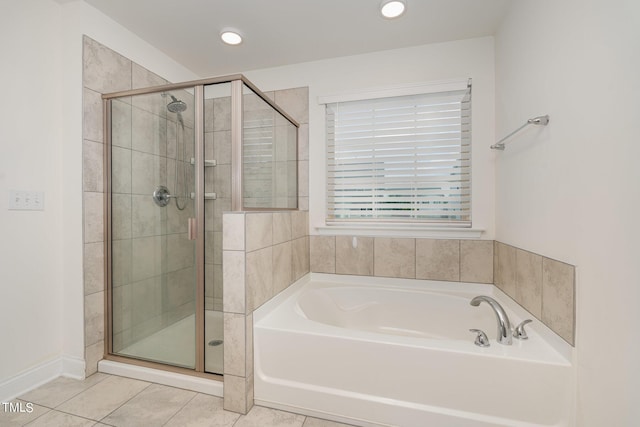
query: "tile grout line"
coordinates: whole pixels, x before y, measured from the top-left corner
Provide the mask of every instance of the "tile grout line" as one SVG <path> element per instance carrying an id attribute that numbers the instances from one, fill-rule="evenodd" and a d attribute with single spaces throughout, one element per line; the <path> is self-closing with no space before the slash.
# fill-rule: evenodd
<path id="1" fill-rule="evenodd" d="M 136 397 L 148 388 L 153 384 L 156 384 L 152 382 L 146 382 L 149 384 L 146 386 L 137 393 L 125 401 L 112 411 L 107 414 L 99 420 L 96 421 L 101 422 L 105 419 L 110 415 L 114 413 L 123 406 L 128 403 L 134 398 Z M 128 378 L 126 377 L 120 377 L 123 378 Z"/>
<path id="2" fill-rule="evenodd" d="M 167 425 L 179 412 L 180 412 L 193 400 L 201 393 L 195 392 L 193 396 L 189 399 L 172 415 L 167 419 L 168 420 L 161 425 L 163 426 Z M 173 388 L 175 387 L 170 387 Z"/>

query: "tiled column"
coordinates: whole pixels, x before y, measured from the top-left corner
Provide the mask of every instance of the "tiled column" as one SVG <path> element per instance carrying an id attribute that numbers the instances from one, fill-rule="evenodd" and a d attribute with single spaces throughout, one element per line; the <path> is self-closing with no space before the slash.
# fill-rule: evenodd
<path id="1" fill-rule="evenodd" d="M 224 289 L 223 296 L 224 318 L 224 409 L 246 414 L 253 405 L 253 311 L 286 288 L 295 281 L 309 272 L 308 211 L 292 211 L 290 212 L 255 212 L 245 213 L 228 212 L 223 214 L 223 277 Z"/>

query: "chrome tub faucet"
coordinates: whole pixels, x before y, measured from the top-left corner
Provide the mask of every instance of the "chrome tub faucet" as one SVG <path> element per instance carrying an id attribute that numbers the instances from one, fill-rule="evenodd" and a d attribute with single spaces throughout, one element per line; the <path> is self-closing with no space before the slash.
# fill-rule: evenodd
<path id="1" fill-rule="evenodd" d="M 493 310 L 496 316 L 497 322 L 497 342 L 506 345 L 512 345 L 512 331 L 509 319 L 506 313 L 500 304 L 492 298 L 487 296 L 477 296 L 470 301 L 470 305 L 475 306 L 479 306 L 481 302 L 486 302 Z"/>

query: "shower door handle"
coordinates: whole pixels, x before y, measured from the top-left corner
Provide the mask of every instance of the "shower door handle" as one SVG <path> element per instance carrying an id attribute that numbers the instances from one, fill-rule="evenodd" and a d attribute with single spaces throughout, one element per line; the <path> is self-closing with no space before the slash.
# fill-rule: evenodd
<path id="1" fill-rule="evenodd" d="M 197 222 L 196 218 L 189 218 L 188 221 L 188 236 L 189 240 L 196 240 L 197 238 Z"/>

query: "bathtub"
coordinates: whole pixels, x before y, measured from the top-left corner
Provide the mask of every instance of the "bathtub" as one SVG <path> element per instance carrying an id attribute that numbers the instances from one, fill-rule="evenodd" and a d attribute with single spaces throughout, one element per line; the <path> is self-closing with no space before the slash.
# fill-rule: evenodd
<path id="1" fill-rule="evenodd" d="M 574 378 L 571 347 L 537 320 L 528 325 L 529 340 L 516 340 L 509 346 L 496 343 L 496 316 L 487 304 L 471 307 L 468 302 L 476 295 L 488 295 L 499 301 L 514 325 L 531 316 L 493 285 L 315 274 L 309 274 L 254 312 L 254 399 L 257 404 L 364 426 L 388 425 L 397 426 L 572 426 Z M 475 334 L 468 332 L 470 328 L 484 329 L 490 339 L 490 347 L 482 348 L 474 345 Z"/>

